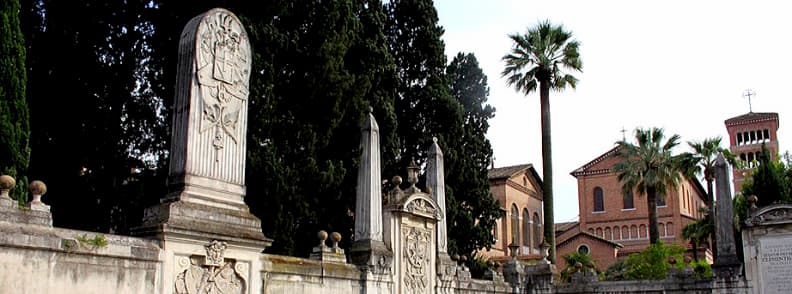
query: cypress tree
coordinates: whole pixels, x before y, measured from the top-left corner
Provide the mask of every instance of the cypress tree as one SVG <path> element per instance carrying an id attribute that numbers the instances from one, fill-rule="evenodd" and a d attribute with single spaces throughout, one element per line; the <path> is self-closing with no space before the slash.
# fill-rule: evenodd
<path id="1" fill-rule="evenodd" d="M 18 0 L 1 0 L 0 5 L 0 173 L 12 176 L 17 180 L 17 186 L 11 193 L 11 197 L 15 199 L 21 204 L 27 202 L 27 172 L 30 154 L 29 138 L 30 134 L 28 105 L 26 99 L 26 53 L 24 37 L 20 28 L 20 4 Z"/>
<path id="2" fill-rule="evenodd" d="M 494 240 L 491 233 L 496 220 L 503 216 L 500 204 L 490 195 L 488 175 L 488 168 L 493 153 L 489 140 L 485 137 L 489 127 L 488 120 L 494 117 L 495 109 L 486 103 L 489 95 L 489 90 L 486 77 L 473 54 L 458 53 L 447 68 L 451 92 L 454 98 L 462 105 L 464 122 L 462 136 L 456 140 L 462 144 L 450 147 L 465 155 L 458 157 L 453 170 L 448 173 L 447 181 L 454 189 L 454 201 L 448 207 L 447 218 L 458 227 L 471 228 L 467 230 L 453 230 L 449 231 L 450 245 L 455 251 L 470 254 L 481 248 L 490 248 Z"/>

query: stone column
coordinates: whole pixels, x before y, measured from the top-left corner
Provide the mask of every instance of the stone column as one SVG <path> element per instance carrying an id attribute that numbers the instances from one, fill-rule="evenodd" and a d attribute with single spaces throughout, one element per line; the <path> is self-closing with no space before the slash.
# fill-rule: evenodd
<path id="1" fill-rule="evenodd" d="M 734 231 L 732 198 L 729 175 L 731 174 L 728 164 L 722 154 L 719 154 L 716 160 L 715 167 L 716 194 L 717 198 L 716 203 L 715 233 L 717 247 L 713 268 L 717 277 L 721 278 L 730 279 L 737 277 L 740 273 L 742 265 L 737 256 L 734 235 Z"/>
<path id="2" fill-rule="evenodd" d="M 430 194 L 437 204 L 441 218 L 437 223 L 437 232 L 435 236 L 435 241 L 437 245 L 437 270 L 440 280 L 440 287 L 452 287 L 450 282 L 453 278 L 455 274 L 455 264 L 447 252 L 447 220 L 445 200 L 444 168 L 443 153 L 437 142 L 437 138 L 434 136 L 432 145 L 428 148 L 428 157 L 426 169 L 426 176 L 427 186 L 430 190 Z"/>
<path id="3" fill-rule="evenodd" d="M 370 107 L 361 134 L 361 147 L 362 153 L 358 173 L 357 189 L 356 196 L 354 241 L 350 249 L 351 261 L 365 271 L 375 274 L 389 274 L 391 270 L 392 253 L 385 245 L 383 238 L 381 170 L 379 139 L 379 129 Z"/>

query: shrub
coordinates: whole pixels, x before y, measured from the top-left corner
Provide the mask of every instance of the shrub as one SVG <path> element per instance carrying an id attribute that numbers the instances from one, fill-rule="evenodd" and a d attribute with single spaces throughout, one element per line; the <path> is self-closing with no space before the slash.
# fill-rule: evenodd
<path id="1" fill-rule="evenodd" d="M 682 260 L 682 256 L 685 251 L 684 248 L 678 245 L 666 246 L 661 243 L 651 245 L 641 252 L 630 255 L 626 261 L 627 269 L 625 277 L 631 280 L 656 280 L 663 279 L 667 276 L 670 266 L 668 262 L 670 256 L 674 256 L 681 266 Z"/>

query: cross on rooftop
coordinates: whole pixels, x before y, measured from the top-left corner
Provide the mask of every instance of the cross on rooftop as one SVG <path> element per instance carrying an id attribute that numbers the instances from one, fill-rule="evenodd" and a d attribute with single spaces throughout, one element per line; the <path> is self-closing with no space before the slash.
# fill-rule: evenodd
<path id="1" fill-rule="evenodd" d="M 752 90 L 747 88 L 743 94 L 743 96 L 748 98 L 749 106 L 749 113 L 752 113 L 751 98 L 751 97 L 756 95 L 756 93 Z"/>

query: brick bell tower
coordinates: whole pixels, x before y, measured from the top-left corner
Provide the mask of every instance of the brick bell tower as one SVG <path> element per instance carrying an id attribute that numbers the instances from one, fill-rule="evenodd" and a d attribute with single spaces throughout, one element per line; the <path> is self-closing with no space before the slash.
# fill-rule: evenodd
<path id="1" fill-rule="evenodd" d="M 729 137 L 730 147 L 730 151 L 738 157 L 742 161 L 744 165 L 742 169 L 733 169 L 733 182 L 735 193 L 741 193 L 743 181 L 757 165 L 763 143 L 770 153 L 773 160 L 777 157 L 779 146 L 777 135 L 777 131 L 779 127 L 779 120 L 778 113 L 767 112 L 763 113 L 755 113 L 751 111 L 749 113 L 727 119 L 725 123 Z"/>

